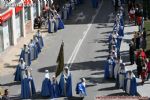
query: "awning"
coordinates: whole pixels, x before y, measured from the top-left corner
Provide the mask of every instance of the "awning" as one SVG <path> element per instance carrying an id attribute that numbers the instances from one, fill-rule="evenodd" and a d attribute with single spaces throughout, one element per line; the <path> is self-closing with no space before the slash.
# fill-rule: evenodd
<path id="1" fill-rule="evenodd" d="M 23 8 L 23 6 L 16 6 L 15 9 L 15 13 L 16 13 L 20 12 Z"/>
<path id="2" fill-rule="evenodd" d="M 12 9 L 9 10 L 5 12 L 7 13 L 5 13 L 1 15 L 0 16 L 0 24 L 1 24 L 5 21 L 9 19 L 12 15 L 13 11 L 12 13 Z"/>
<path id="3" fill-rule="evenodd" d="M 27 5 L 31 4 L 31 0 L 24 0 L 24 4 Z"/>

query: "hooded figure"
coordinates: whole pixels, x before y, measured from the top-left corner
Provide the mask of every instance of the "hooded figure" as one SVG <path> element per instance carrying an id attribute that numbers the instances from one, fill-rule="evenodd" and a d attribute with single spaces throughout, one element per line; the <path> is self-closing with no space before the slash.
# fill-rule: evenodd
<path id="1" fill-rule="evenodd" d="M 39 40 L 39 43 L 41 50 L 44 46 L 43 38 L 40 31 L 41 30 L 38 30 L 36 35 L 38 40 Z"/>
<path id="2" fill-rule="evenodd" d="M 119 69 L 120 65 L 122 62 L 122 60 L 118 58 L 115 65 L 114 72 L 114 76 L 116 80 L 117 76 Z"/>
<path id="3" fill-rule="evenodd" d="M 48 20 L 48 33 L 54 33 L 56 30 L 56 19 L 55 21 L 53 14 Z"/>
<path id="4" fill-rule="evenodd" d="M 60 97 L 60 91 L 59 86 L 57 80 L 55 76 L 53 76 L 52 79 L 52 98 L 56 98 Z"/>
<path id="5" fill-rule="evenodd" d="M 29 44 L 30 56 L 31 60 L 33 60 L 37 59 L 38 55 L 38 52 L 36 46 L 33 41 L 32 38 Z"/>
<path id="6" fill-rule="evenodd" d="M 19 63 L 16 68 L 15 76 L 14 81 L 21 81 L 22 80 L 24 75 L 25 75 L 25 71 L 26 67 L 25 62 L 24 63 L 23 58 L 21 58 Z"/>
<path id="7" fill-rule="evenodd" d="M 32 69 L 28 68 L 26 71 L 26 75 L 25 73 L 24 78 L 21 82 L 21 99 L 30 99 L 35 93 L 36 95 L 36 92 L 34 82 L 32 77 L 31 72 Z"/>
<path id="8" fill-rule="evenodd" d="M 132 72 L 133 71 L 129 71 L 127 74 L 127 76 L 125 80 L 125 84 L 124 88 L 125 92 L 132 96 L 136 96 L 137 94 L 137 86 L 135 77 Z"/>
<path id="9" fill-rule="evenodd" d="M 64 29 L 64 24 L 60 17 L 60 15 L 56 12 L 54 12 L 55 16 L 57 29 Z"/>
<path id="10" fill-rule="evenodd" d="M 40 46 L 39 40 L 37 36 L 35 34 L 33 37 L 33 43 L 35 44 L 35 48 L 36 48 L 38 55 L 40 53 L 42 48 Z M 36 54 L 36 56 L 37 56 L 37 55 Z"/>
<path id="11" fill-rule="evenodd" d="M 105 69 L 104 78 L 106 79 L 115 77 L 114 76 L 114 71 L 115 63 L 113 58 L 111 57 L 109 57 L 105 65 Z"/>
<path id="12" fill-rule="evenodd" d="M 125 64 L 123 63 L 121 63 L 120 66 L 120 70 L 118 72 L 116 82 L 116 87 L 124 89 L 124 83 L 126 76 Z"/>
<path id="13" fill-rule="evenodd" d="M 49 75 L 49 71 L 47 70 L 45 70 L 45 79 L 43 80 L 41 92 L 41 96 L 46 97 L 51 97 L 52 95 L 51 88 L 52 90 L 51 83 Z"/>
<path id="14" fill-rule="evenodd" d="M 72 97 L 72 79 L 71 72 L 70 72 L 68 67 L 65 67 L 64 70 L 61 75 L 59 84 L 60 88 L 60 92 L 61 96 Z"/>
<path id="15" fill-rule="evenodd" d="M 79 94 L 81 98 L 85 98 L 83 97 L 87 95 L 86 90 L 86 83 L 84 82 L 86 82 L 85 78 L 81 78 L 81 82 L 77 83 L 76 88 L 76 94 Z"/>
<path id="16" fill-rule="evenodd" d="M 31 64 L 31 58 L 29 49 L 27 45 L 24 45 L 24 47 L 21 52 L 19 60 L 20 61 L 22 57 L 24 61 L 27 66 L 30 66 Z"/>

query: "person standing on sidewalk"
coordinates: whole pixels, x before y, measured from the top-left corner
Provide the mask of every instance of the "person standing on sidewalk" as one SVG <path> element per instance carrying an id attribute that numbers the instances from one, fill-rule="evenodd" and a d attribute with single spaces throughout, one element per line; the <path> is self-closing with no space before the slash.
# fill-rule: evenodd
<path id="1" fill-rule="evenodd" d="M 4 91 L 4 95 L 2 96 L 2 100 L 11 100 L 9 96 L 8 88 L 7 90 L 6 88 Z"/>
<path id="2" fill-rule="evenodd" d="M 137 77 L 139 78 L 142 72 L 142 67 L 143 63 L 142 65 L 143 61 L 143 60 L 141 56 L 140 56 L 136 59 L 137 71 Z"/>
<path id="3" fill-rule="evenodd" d="M 135 60 L 135 47 L 133 41 L 131 41 L 131 43 L 129 45 L 129 52 L 130 56 L 129 54 L 130 58 L 130 62 L 132 66 L 133 65 Z"/>

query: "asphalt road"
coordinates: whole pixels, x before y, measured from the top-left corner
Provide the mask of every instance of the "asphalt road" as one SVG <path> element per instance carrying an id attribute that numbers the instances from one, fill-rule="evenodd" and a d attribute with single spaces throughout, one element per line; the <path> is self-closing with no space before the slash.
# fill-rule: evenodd
<path id="1" fill-rule="evenodd" d="M 113 12 L 114 8 L 113 8 L 111 0 L 100 0 L 99 7 L 100 8 L 96 9 L 92 8 L 90 0 L 83 0 L 86 2 L 82 5 L 79 5 L 74 11 L 72 16 L 71 16 L 69 20 L 65 21 L 65 29 L 63 30 L 58 31 L 57 33 L 49 34 L 45 31 L 44 34 L 48 34 L 44 38 L 45 47 L 43 48 L 42 52 L 39 56 L 39 58 L 35 61 L 33 61 L 31 66 L 33 70 L 32 72 L 37 92 L 37 99 L 41 98 L 42 99 L 38 94 L 40 93 L 42 82 L 44 78 L 44 73 L 47 68 L 50 72 L 51 77 L 54 73 L 56 66 L 56 61 L 59 50 L 62 41 L 63 39 L 64 43 L 65 64 L 69 64 L 71 70 L 73 82 L 73 92 L 74 98 L 70 98 L 69 100 L 73 99 L 74 100 L 78 100 L 78 96 L 75 93 L 75 87 L 80 78 L 83 77 L 87 80 L 87 95 L 84 100 L 94 100 L 99 96 L 111 96 L 126 95 L 121 89 L 117 89 L 113 86 L 115 86 L 114 80 L 105 80 L 103 79 L 104 73 L 104 64 L 108 54 L 108 47 L 106 43 L 108 37 L 108 33 L 112 31 L 112 27 L 113 23 L 108 23 L 109 19 L 109 15 Z M 10 75 L 2 77 L 0 77 L 0 80 L 3 88 L 8 88 L 10 92 L 10 95 L 13 96 L 18 97 L 20 94 L 20 84 L 18 83 L 13 82 L 14 77 L 11 73 Z M 65 98 L 58 98 L 58 100 L 62 100 Z M 82 15 L 82 18 L 79 18 L 79 15 Z M 59 78 L 58 76 L 58 80 L 59 82 Z"/>

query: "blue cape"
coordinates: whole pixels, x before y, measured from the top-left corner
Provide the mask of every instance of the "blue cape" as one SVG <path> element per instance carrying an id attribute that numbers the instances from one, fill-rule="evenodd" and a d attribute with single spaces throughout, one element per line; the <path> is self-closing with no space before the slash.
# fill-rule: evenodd
<path id="1" fill-rule="evenodd" d="M 58 29 L 64 29 L 64 24 L 62 20 L 60 19 L 62 18 L 58 18 L 59 22 Z"/>
<path id="2" fill-rule="evenodd" d="M 51 93 L 52 95 L 51 91 L 52 87 L 51 89 L 51 81 L 47 78 L 46 78 L 43 80 L 41 92 L 41 96 L 46 97 L 51 97 Z"/>
<path id="3" fill-rule="evenodd" d="M 36 94 L 36 91 L 33 79 L 30 79 L 31 85 L 31 87 L 32 95 Z"/>
<path id="4" fill-rule="evenodd" d="M 22 57 L 25 62 L 25 53 L 26 53 L 24 49 L 22 49 L 19 60 L 20 61 Z M 31 60 L 30 53 L 28 53 L 28 62 L 27 66 L 30 66 L 31 64 Z"/>
<path id="5" fill-rule="evenodd" d="M 21 66 L 20 68 L 19 63 L 16 68 L 15 76 L 14 81 L 21 81 L 22 80 L 21 77 L 22 77 L 21 74 Z"/>
<path id="6" fill-rule="evenodd" d="M 30 85 L 29 84 L 30 80 L 28 78 L 24 78 L 21 82 L 21 98 L 24 99 L 30 99 L 31 97 Z"/>
<path id="7" fill-rule="evenodd" d="M 130 89 L 130 95 L 132 96 L 136 96 L 137 94 L 137 86 L 136 79 L 134 77 L 131 79 L 131 83 L 130 86 L 131 84 Z M 125 82 L 124 86 L 125 84 L 124 89 L 126 92 L 127 82 L 128 79 L 126 77 Z"/>
<path id="8" fill-rule="evenodd" d="M 120 26 L 119 29 L 118 35 L 120 36 L 124 36 L 124 27 Z"/>
<path id="9" fill-rule="evenodd" d="M 82 82 L 78 82 L 80 83 L 77 83 L 76 88 L 76 94 L 80 94 L 81 93 L 85 95 L 86 96 L 87 95 L 86 90 L 87 89 L 83 86 Z"/>
<path id="10" fill-rule="evenodd" d="M 66 80 L 67 81 L 66 86 L 66 93 L 67 91 L 66 96 L 68 97 L 72 97 L 72 83 L 71 72 L 70 74 Z M 61 96 L 65 96 L 64 91 L 64 75 L 62 73 L 59 84 L 60 90 L 60 92 Z"/>
<path id="11" fill-rule="evenodd" d="M 58 83 L 56 81 L 56 84 L 52 84 L 52 98 L 57 98 L 61 96 L 60 93 L 60 91 Z"/>
<path id="12" fill-rule="evenodd" d="M 43 37 L 42 36 L 38 36 L 39 43 L 41 48 L 45 47 L 44 46 Z"/>
<path id="13" fill-rule="evenodd" d="M 51 26 L 49 18 L 48 21 L 48 33 L 51 33 Z"/>
<path id="14" fill-rule="evenodd" d="M 104 79 L 106 79 L 110 78 L 109 67 L 109 63 L 108 60 L 105 64 L 105 69 L 104 67 L 105 70 L 104 75 Z M 113 69 L 113 71 L 115 66 L 115 62 L 113 60 L 112 63 Z M 113 76 L 114 75 L 114 71 L 113 72 Z"/>

